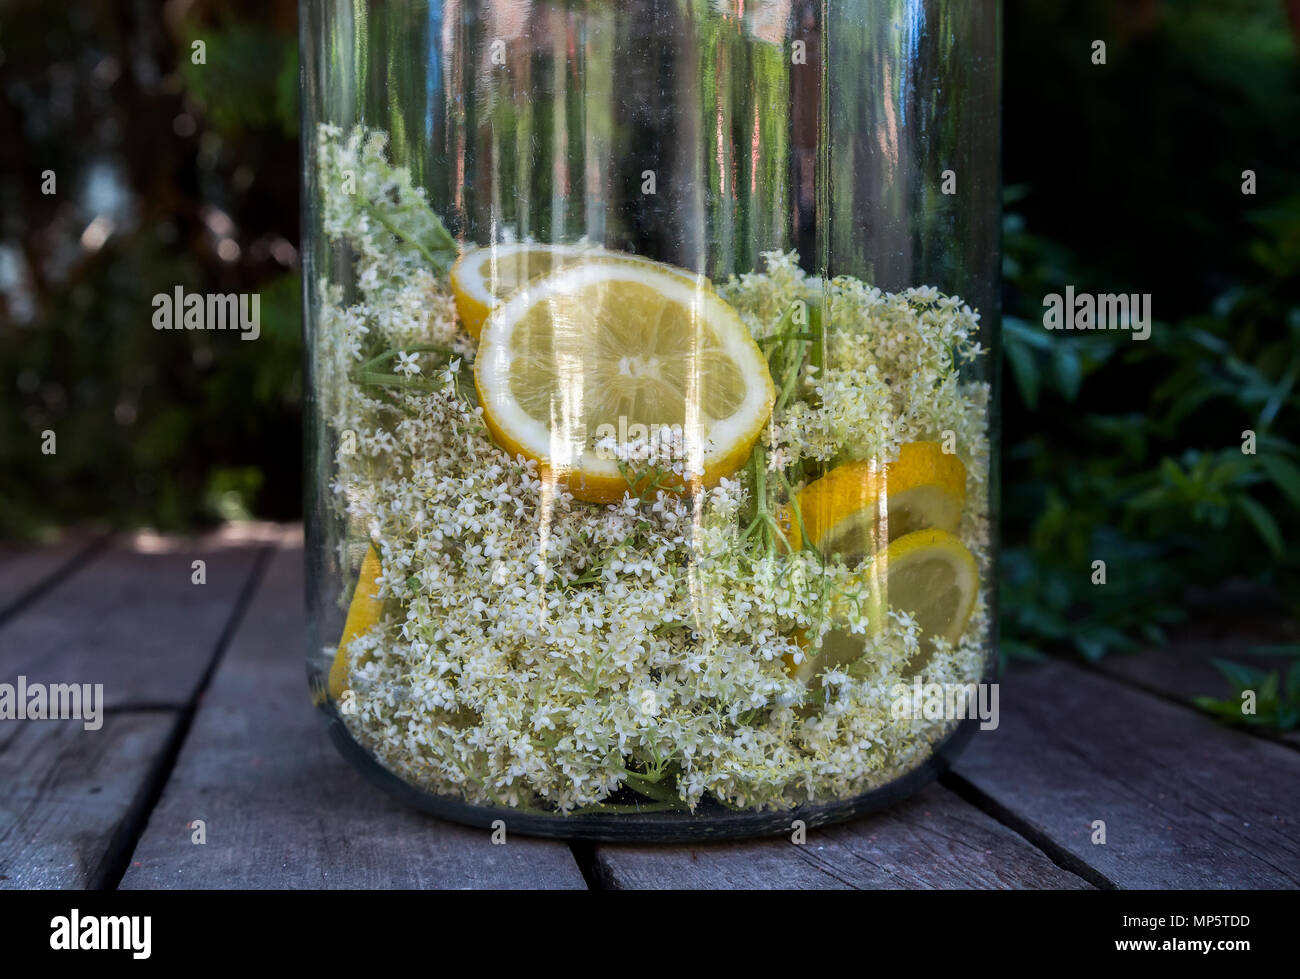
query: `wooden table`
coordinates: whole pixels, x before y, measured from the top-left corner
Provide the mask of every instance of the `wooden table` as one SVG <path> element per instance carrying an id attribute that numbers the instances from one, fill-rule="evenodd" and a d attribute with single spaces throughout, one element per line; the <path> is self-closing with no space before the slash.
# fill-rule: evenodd
<path id="1" fill-rule="evenodd" d="M 491 844 L 488 832 L 447 824 L 402 807 L 370 786 L 336 753 L 308 697 L 303 666 L 302 555 L 299 529 L 253 524 L 194 541 L 139 534 L 108 538 L 74 534 L 49 548 L 0 550 L 0 682 L 103 682 L 107 713 L 101 730 L 88 732 L 76 721 L 0 721 L 0 888 L 683 887 L 750 888 L 1074 888 L 1295 887 L 1300 885 L 1300 741 L 1230 729 L 1186 705 L 1187 695 L 1218 692 L 1219 680 L 1205 662 L 1221 645 L 1108 659 L 1096 671 L 1067 661 L 1015 668 L 1003 679 L 1000 728 L 980 734 L 943 780 L 885 813 L 810 834 L 802 846 L 785 839 L 674 847 L 566 843 L 512 836 L 505 846 Z M 194 560 L 206 561 L 206 584 L 191 583 Z M 1105 821 L 1106 843 L 1093 843 L 1095 820 Z M 194 820 L 203 820 L 206 843 L 192 842 Z"/>

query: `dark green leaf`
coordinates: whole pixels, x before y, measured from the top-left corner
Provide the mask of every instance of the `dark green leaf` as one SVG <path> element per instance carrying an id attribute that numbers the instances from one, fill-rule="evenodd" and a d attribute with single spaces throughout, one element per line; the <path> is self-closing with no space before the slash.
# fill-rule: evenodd
<path id="1" fill-rule="evenodd" d="M 1052 366 L 1058 388 L 1063 398 L 1068 402 L 1073 402 L 1077 399 L 1082 382 L 1082 369 L 1078 355 L 1071 344 L 1059 342 L 1052 353 Z"/>
<path id="2" fill-rule="evenodd" d="M 1237 498 L 1237 503 L 1253 525 L 1272 553 L 1276 556 L 1280 556 L 1284 550 L 1284 544 L 1281 532 L 1276 521 L 1264 507 L 1249 497 L 1244 496 Z"/>
<path id="3" fill-rule="evenodd" d="M 1216 658 L 1210 662 L 1239 690 L 1253 689 L 1259 686 L 1267 675 L 1266 672 L 1245 664 Z"/>
<path id="4" fill-rule="evenodd" d="M 1258 456 L 1260 466 L 1264 469 L 1277 487 L 1283 492 L 1296 508 L 1300 510 L 1300 468 L 1282 456 L 1270 454 Z"/>
<path id="5" fill-rule="evenodd" d="M 1039 384 L 1038 370 L 1032 352 L 1026 348 L 1009 339 L 1003 346 L 1024 403 L 1031 411 L 1037 407 Z"/>

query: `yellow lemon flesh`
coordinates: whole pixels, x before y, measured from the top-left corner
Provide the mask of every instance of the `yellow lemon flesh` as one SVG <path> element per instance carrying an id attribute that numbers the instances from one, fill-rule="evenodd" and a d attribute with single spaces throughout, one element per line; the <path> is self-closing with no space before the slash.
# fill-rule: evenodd
<path id="1" fill-rule="evenodd" d="M 459 318 L 463 326 L 477 340 L 483 323 L 494 307 L 530 280 L 567 266 L 599 259 L 643 262 L 672 272 L 694 282 L 697 278 L 685 270 L 591 245 L 553 245 L 525 242 L 472 248 L 463 253 L 450 270 L 449 279 Z"/>
<path id="2" fill-rule="evenodd" d="M 919 441 L 902 445 L 898 460 L 880 469 L 866 460 L 843 464 L 809 485 L 796 496 L 803 525 L 813 546 L 828 558 L 837 556 L 850 568 L 889 543 L 918 530 L 933 528 L 955 533 L 959 525 L 965 497 L 966 469 L 955 455 L 944 453 L 937 442 Z M 779 517 L 790 545 L 798 547 L 803 544 L 789 507 Z"/>
<path id="3" fill-rule="evenodd" d="M 976 562 L 965 546 L 952 534 L 936 528 L 912 532 L 895 540 L 856 577 L 866 600 L 872 630 L 881 628 L 886 610 L 906 611 L 915 618 L 923 643 L 922 655 L 928 658 L 936 638 L 955 644 L 964 633 L 974 606 L 979 580 Z M 862 657 L 867 637 L 834 627 L 825 635 L 820 649 L 807 649 L 801 663 L 795 665 L 793 655 L 785 657 L 788 671 L 806 681 L 833 668 L 850 664 Z"/>
<path id="4" fill-rule="evenodd" d="M 347 647 L 358 636 L 370 630 L 378 621 L 383 609 L 383 602 L 377 597 L 378 587 L 375 581 L 381 573 L 381 565 L 376 550 L 371 545 L 365 554 L 354 593 L 346 618 L 342 635 L 328 676 L 328 690 L 332 699 L 339 702 L 348 686 L 348 666 L 346 654 Z"/>
<path id="5" fill-rule="evenodd" d="M 476 389 L 489 432 L 507 452 L 537 461 L 544 475 L 562 483 L 580 500 L 605 504 L 620 501 L 630 486 L 615 452 L 597 443 L 612 436 L 617 444 L 640 440 L 678 454 L 691 480 L 712 486 L 744 465 L 772 409 L 775 389 L 764 357 L 738 314 L 701 280 L 655 262 L 593 259 L 566 267 L 527 283 L 493 310 L 484 323 L 474 367 Z M 677 446 L 669 433 L 680 432 Z"/>

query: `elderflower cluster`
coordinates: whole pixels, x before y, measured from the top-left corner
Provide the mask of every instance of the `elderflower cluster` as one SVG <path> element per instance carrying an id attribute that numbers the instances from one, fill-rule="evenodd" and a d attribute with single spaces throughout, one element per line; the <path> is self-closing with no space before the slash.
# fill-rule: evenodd
<path id="1" fill-rule="evenodd" d="M 805 398 L 795 402 L 769 427 L 766 438 L 771 458 L 788 467 L 803 459 L 832 464 L 852 458 L 873 458 L 885 463 L 895 460 L 902 444 L 923 439 L 940 440 L 945 430 L 954 432 L 957 444 L 987 463 L 986 414 L 972 410 L 972 402 L 987 402 L 988 383 L 963 378 L 962 369 L 983 353 L 977 341 L 979 316 L 956 297 L 945 296 L 929 286 L 891 295 L 846 275 L 825 281 L 805 275 L 794 254 L 765 253 L 766 271 L 735 277 L 718 292 L 735 307 L 757 338 L 768 336 L 785 311 L 799 303 L 823 303 L 824 366 L 807 365 L 800 380 Z"/>
<path id="2" fill-rule="evenodd" d="M 631 486 L 638 486 L 644 481 L 637 474 L 677 476 L 679 482 L 702 475 L 692 463 L 692 459 L 702 455 L 700 447 L 689 442 L 681 424 L 654 425 L 648 433 L 622 438 L 616 432 L 608 434 L 597 433 L 593 440 L 592 448 L 599 459 L 620 462 Z"/>
<path id="3" fill-rule="evenodd" d="M 626 800 L 629 789 L 664 806 L 692 809 L 707 798 L 735 808 L 772 809 L 849 799 L 895 779 L 926 761 L 953 722 L 891 716 L 892 688 L 916 670 L 924 683 L 971 683 L 983 677 L 990 629 L 987 500 L 987 385 L 961 378 L 962 359 L 975 356 L 976 313 L 929 288 L 888 295 L 847 277 L 823 283 L 806 278 L 793 255 L 769 254 L 765 271 L 736 278 L 720 288 L 758 339 L 772 335 L 796 299 L 824 293 L 825 364 L 805 369 L 759 441 L 769 469 L 860 458 L 892 460 L 906 441 L 951 436 L 970 477 L 961 536 L 980 564 L 981 585 L 971 623 L 956 645 L 939 641 L 925 657 L 916 621 L 896 611 L 873 623 L 859 572 L 809 552 L 756 544 L 745 525 L 755 492 L 740 472 L 707 490 L 658 490 L 608 505 L 582 503 L 523 457 L 513 458 L 493 441 L 472 393 L 473 342 L 458 324 L 441 265 L 422 254 L 442 239 L 410 176 L 386 163 L 381 136 L 322 128 L 319 147 L 327 236 L 353 253 L 359 271 L 355 298 L 324 279 L 317 290 L 317 367 L 320 402 L 337 449 L 331 491 L 342 527 L 341 560 L 353 577 L 368 547 L 379 557 L 383 616 L 344 648 L 352 708 L 344 717 L 350 731 L 383 765 L 416 787 L 482 804 L 573 813 Z M 805 680 L 794 670 L 832 628 L 861 637 L 862 659 Z M 680 432 L 657 441 L 607 439 L 596 447 L 632 464 L 681 465 Z M 349 195 L 339 178 L 352 172 L 361 191 Z"/>

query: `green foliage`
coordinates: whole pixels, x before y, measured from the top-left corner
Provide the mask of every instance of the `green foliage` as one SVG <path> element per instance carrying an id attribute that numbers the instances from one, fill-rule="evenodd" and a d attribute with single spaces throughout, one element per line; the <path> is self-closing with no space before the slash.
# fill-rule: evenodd
<path id="1" fill-rule="evenodd" d="M 1004 236 L 1005 320 L 1002 624 L 1004 657 L 1033 657 L 1050 648 L 1072 649 L 1089 660 L 1162 640 L 1166 626 L 1187 618 L 1186 588 L 1247 580 L 1295 607 L 1300 591 L 1300 447 L 1300 196 L 1281 174 L 1300 148 L 1296 130 L 1270 128 L 1280 106 L 1298 106 L 1294 50 L 1277 10 L 1242 1 L 1234 14 L 1199 2 L 1110 52 L 1111 73 L 1126 78 L 1178 63 L 1188 87 L 1204 95 L 1193 108 L 1161 93 L 1170 114 L 1137 142 L 1106 76 L 1077 67 L 1078 85 L 1096 100 L 1081 129 L 1060 137 L 1087 148 L 1086 159 L 1067 173 L 1046 164 L 1059 183 L 1046 185 L 1025 158 L 1062 151 L 1050 134 L 1009 169 Z M 1127 331 L 1063 332 L 1042 329 L 1043 296 L 1068 284 L 1080 291 L 1151 293 L 1155 318 L 1149 340 L 1136 342 Z M 1253 723 L 1296 727 L 1293 672 L 1249 676 L 1262 702 Z M 1228 168 L 1199 156 L 1209 116 L 1239 137 Z M 1093 197 L 1132 206 L 1123 217 L 1078 220 L 1080 199 L 1090 207 Z M 1249 160 L 1261 177 L 1259 197 L 1242 195 L 1239 160 Z M 1162 180 L 1168 190 L 1146 206 L 1125 196 Z M 1200 189 L 1196 205 L 1161 210 L 1189 184 Z M 1088 33 L 1074 24 L 1050 43 L 1066 50 Z M 1234 16 L 1260 45 L 1238 45 Z M 1094 584 L 1093 561 L 1105 561 L 1106 584 Z M 1073 230 L 1053 226 L 1061 213 L 1077 215 Z M 1153 207 L 1165 218 L 1160 226 L 1145 223 Z M 1228 665 L 1235 683 L 1251 668 Z M 1108 237 L 1111 247 L 1089 241 L 1096 233 Z M 1021 95 L 1030 106 L 1046 95 Z M 1025 7 L 1030 20 L 1047 14 Z"/>
<path id="2" fill-rule="evenodd" d="M 1270 727 L 1286 730 L 1300 727 L 1300 644 L 1267 647 L 1256 647 L 1250 651 L 1257 656 L 1276 656 L 1294 661 L 1272 669 L 1215 659 L 1214 664 L 1234 688 L 1233 695 L 1222 699 L 1199 697 L 1194 700 L 1202 708 L 1229 722 L 1251 726 Z M 1254 713 L 1246 713 L 1243 709 L 1247 691 L 1254 696 Z"/>
<path id="3" fill-rule="evenodd" d="M 282 33 L 258 24 L 233 23 L 216 29 L 197 24 L 186 25 L 186 42 L 182 45 L 179 67 L 187 92 L 201 107 L 207 120 L 220 132 L 231 135 L 277 126 L 288 136 L 296 135 L 298 128 L 298 61 L 296 45 L 286 44 Z M 193 57 L 194 43 L 199 41 L 204 45 L 204 62 L 196 64 Z"/>
<path id="4" fill-rule="evenodd" d="M 1183 618 L 1182 593 L 1188 583 L 1213 583 L 1238 575 L 1295 595 L 1300 565 L 1286 543 L 1300 536 L 1300 450 L 1288 436 L 1300 422 L 1300 297 L 1293 295 L 1299 263 L 1225 294 L 1211 312 L 1174 324 L 1156 322 L 1150 340 L 1138 342 L 1121 332 L 1062 334 L 1010 316 L 1005 324 L 1004 347 L 1011 384 L 1009 411 L 1032 411 L 1037 425 L 1006 449 L 1005 506 L 1009 543 L 1004 556 L 1004 629 L 1011 653 L 1064 642 L 1092 660 L 1112 649 L 1133 649 L 1138 638 L 1158 641 L 1164 625 Z M 1278 255 L 1277 238 L 1300 230 L 1300 206 L 1289 222 L 1261 224 L 1260 255 Z M 1008 254 L 1033 253 L 1039 246 L 1010 221 L 1006 234 Z M 1262 318 L 1291 303 L 1282 329 L 1261 330 Z M 1092 584 L 1093 560 L 1106 561 L 1106 585 Z M 1247 452 L 1247 432 L 1254 432 L 1254 454 Z"/>

